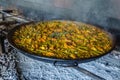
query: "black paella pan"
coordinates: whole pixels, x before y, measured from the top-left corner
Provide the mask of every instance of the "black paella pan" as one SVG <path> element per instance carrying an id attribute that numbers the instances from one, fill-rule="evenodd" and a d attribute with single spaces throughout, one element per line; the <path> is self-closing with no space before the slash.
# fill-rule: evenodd
<path id="1" fill-rule="evenodd" d="M 34 59 L 45 61 L 49 62 L 52 61 L 55 63 L 58 62 L 67 63 L 71 62 L 69 63 L 74 63 L 75 66 L 77 63 L 85 62 L 89 61 L 94 60 L 107 54 L 113 50 L 115 46 L 115 37 L 110 33 L 105 31 L 103 32 L 107 33 L 111 41 L 112 42 L 111 47 L 108 51 L 100 55 L 94 57 L 93 55 L 93 57 L 78 59 L 66 59 L 54 58 L 50 57 L 40 56 L 39 54 L 35 54 L 22 48 L 21 48 L 15 44 L 12 38 L 14 35 L 14 33 L 22 27 L 24 27 L 31 24 L 33 25 L 37 23 L 38 22 L 27 22 L 29 23 L 25 23 L 18 25 L 15 27 L 10 31 L 9 32 L 7 36 L 8 41 L 12 47 L 24 54 Z M 78 21 L 77 23 L 79 23 Z"/>

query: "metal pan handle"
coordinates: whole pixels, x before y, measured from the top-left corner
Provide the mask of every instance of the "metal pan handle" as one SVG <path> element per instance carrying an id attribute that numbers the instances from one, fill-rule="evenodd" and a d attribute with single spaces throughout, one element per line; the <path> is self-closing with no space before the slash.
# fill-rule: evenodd
<path id="1" fill-rule="evenodd" d="M 54 61 L 53 65 L 54 63 L 54 66 L 58 66 L 67 67 L 74 67 L 78 66 L 78 63 L 76 62 L 66 62 Z"/>

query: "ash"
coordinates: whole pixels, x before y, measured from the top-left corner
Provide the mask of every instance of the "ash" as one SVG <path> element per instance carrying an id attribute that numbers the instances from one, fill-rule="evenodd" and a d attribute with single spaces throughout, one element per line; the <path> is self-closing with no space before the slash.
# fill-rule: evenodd
<path id="1" fill-rule="evenodd" d="M 0 54 L 0 80 L 18 80 L 18 75 L 16 70 L 16 66 L 15 62 L 16 62 L 15 58 L 12 53 L 10 53 L 4 54 L 6 53 L 2 54 L 4 53 Z"/>

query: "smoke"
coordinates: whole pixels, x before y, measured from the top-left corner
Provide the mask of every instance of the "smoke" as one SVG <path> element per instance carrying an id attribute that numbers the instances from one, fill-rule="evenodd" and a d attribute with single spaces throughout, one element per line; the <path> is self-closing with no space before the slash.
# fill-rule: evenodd
<path id="1" fill-rule="evenodd" d="M 118 0 L 1 0 L 1 4 L 2 2 L 8 6 L 13 6 L 13 5 L 20 9 L 25 17 L 32 18 L 33 20 L 37 20 L 41 21 L 46 20 L 60 19 L 69 20 L 81 21 L 84 22 L 101 26 L 105 29 L 108 30 L 110 26 L 109 25 L 109 17 L 111 20 L 111 17 L 120 17 L 119 14 L 120 10 L 116 10 L 119 5 L 120 1 Z"/>

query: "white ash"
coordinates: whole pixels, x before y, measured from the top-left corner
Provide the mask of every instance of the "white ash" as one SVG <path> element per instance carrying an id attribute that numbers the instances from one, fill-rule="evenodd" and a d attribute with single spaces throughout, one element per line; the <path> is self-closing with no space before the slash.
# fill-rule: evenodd
<path id="1" fill-rule="evenodd" d="M 1 53 L 0 58 L 0 80 L 3 80 L 1 79 L 6 80 L 18 80 L 17 74 L 18 76 L 15 66 L 15 59 L 13 55 L 14 54 L 8 53 L 9 54 Z"/>

